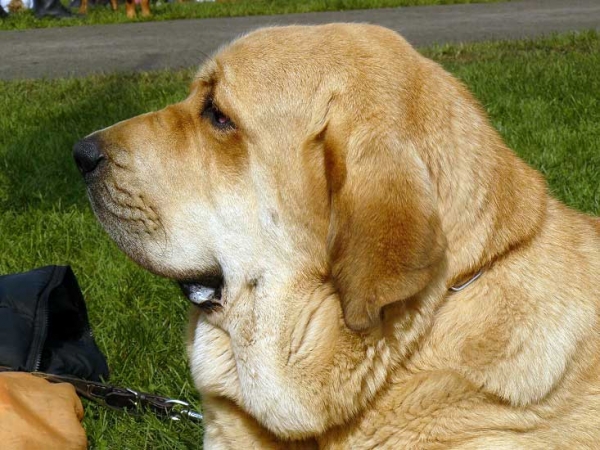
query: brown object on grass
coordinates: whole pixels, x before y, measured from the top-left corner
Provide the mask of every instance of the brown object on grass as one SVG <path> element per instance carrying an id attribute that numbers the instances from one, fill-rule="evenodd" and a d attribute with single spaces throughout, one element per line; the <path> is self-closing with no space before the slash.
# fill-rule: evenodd
<path id="1" fill-rule="evenodd" d="M 8 10 L 11 14 L 20 12 L 25 10 L 26 9 L 22 1 L 23 0 L 11 0 L 11 1 L 8 6 Z"/>
<path id="2" fill-rule="evenodd" d="M 29 374 L 14 372 L 1 372 L 0 377 L 0 447 L 4 450 L 78 450 L 87 448 L 87 441 L 85 433 L 80 423 L 83 417 L 83 407 L 71 384 L 52 384 L 47 381 Z"/>
<path id="3" fill-rule="evenodd" d="M 135 0 L 126 0 L 126 14 L 128 18 L 132 19 L 136 17 L 136 9 Z M 150 4 L 150 0 L 141 0 L 140 2 L 141 14 L 143 17 L 147 17 L 151 16 Z M 81 4 L 79 10 L 79 14 L 87 14 L 88 4 L 88 0 L 81 0 Z M 113 11 L 117 11 L 118 7 L 118 0 L 110 0 L 111 7 Z"/>

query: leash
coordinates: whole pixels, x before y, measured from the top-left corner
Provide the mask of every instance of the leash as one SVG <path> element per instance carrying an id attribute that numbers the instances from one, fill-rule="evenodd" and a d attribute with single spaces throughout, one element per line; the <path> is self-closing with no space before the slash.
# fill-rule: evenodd
<path id="1" fill-rule="evenodd" d="M 178 421 L 183 419 L 198 422 L 203 421 L 203 414 L 192 409 L 190 403 L 180 400 L 136 391 L 132 389 L 119 387 L 96 382 L 89 381 L 67 376 L 50 374 L 41 372 L 27 372 L 37 377 L 43 378 L 52 383 L 69 383 L 74 387 L 79 396 L 95 402 L 111 409 L 123 411 L 133 415 L 138 415 L 142 412 L 151 412 L 160 417 Z M 0 372 L 18 371 L 9 367 L 0 366 Z"/>

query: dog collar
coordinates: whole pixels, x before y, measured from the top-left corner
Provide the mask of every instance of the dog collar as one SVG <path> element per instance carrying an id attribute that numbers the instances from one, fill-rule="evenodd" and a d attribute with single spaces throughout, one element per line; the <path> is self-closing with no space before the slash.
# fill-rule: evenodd
<path id="1" fill-rule="evenodd" d="M 469 279 L 465 282 L 461 284 L 450 287 L 449 290 L 453 292 L 459 292 L 461 291 L 476 281 L 482 274 L 484 270 L 485 269 L 481 269 L 476 273 Z"/>

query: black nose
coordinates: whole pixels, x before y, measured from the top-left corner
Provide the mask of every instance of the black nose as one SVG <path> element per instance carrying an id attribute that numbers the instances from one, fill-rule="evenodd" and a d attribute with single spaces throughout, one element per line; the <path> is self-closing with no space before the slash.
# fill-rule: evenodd
<path id="1" fill-rule="evenodd" d="M 100 149 L 100 143 L 98 138 L 94 136 L 90 136 L 76 143 L 73 148 L 73 156 L 77 166 L 82 174 L 85 175 L 92 173 L 97 168 L 101 161 L 105 158 Z"/>

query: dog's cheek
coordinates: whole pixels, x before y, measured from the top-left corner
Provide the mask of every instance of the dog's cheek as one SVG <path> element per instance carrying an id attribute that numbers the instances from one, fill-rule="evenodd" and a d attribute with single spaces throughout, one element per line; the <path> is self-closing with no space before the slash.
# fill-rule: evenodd
<path id="1" fill-rule="evenodd" d="M 225 397 L 239 404 L 241 398 L 240 391 L 240 385 L 234 357 L 229 336 L 220 329 L 207 322 L 205 316 L 192 313 L 192 321 L 190 325 L 190 340 L 188 344 L 188 352 L 193 379 L 197 388 L 202 395 Z M 193 319 L 195 315 L 197 320 Z"/>

